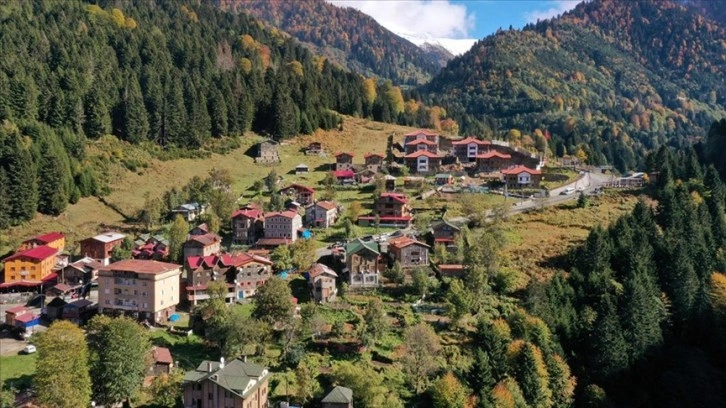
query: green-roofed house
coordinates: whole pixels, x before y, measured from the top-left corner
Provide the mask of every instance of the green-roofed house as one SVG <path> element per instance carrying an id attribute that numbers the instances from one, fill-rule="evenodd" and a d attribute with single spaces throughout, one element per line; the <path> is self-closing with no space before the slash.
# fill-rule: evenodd
<path id="1" fill-rule="evenodd" d="M 382 259 L 377 243 L 373 242 L 367 242 L 357 239 L 348 243 L 346 247 L 346 267 L 349 278 L 349 289 L 376 287 L 379 285 L 379 279 Z"/>
<path id="2" fill-rule="evenodd" d="M 269 408 L 268 393 L 269 389 L 268 382 L 271 374 L 267 368 L 253 363 L 248 363 L 241 359 L 235 359 L 226 364 L 223 358 L 218 361 L 204 361 L 194 370 L 186 373 L 183 381 L 184 397 L 184 407 L 191 408 Z"/>
<path id="3" fill-rule="evenodd" d="M 435 184 L 439 186 L 453 184 L 453 176 L 447 173 L 440 173 L 435 175 Z"/>
<path id="4" fill-rule="evenodd" d="M 322 408 L 353 408 L 353 391 L 348 388 L 340 386 L 336 386 L 333 390 L 324 397 L 321 402 L 322 404 Z"/>

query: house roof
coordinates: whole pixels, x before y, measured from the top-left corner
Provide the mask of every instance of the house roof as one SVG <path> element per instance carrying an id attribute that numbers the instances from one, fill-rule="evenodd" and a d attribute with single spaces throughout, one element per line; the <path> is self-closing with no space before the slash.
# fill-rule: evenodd
<path id="1" fill-rule="evenodd" d="M 339 171 L 334 171 L 333 174 L 336 178 L 351 178 L 355 176 L 355 173 L 351 170 L 337 170 Z"/>
<path id="2" fill-rule="evenodd" d="M 441 158 L 443 157 L 437 154 L 433 153 L 432 153 L 426 150 L 421 150 L 407 155 L 403 157 L 407 159 L 412 158 L 417 158 L 421 156 L 425 156 L 429 158 Z"/>
<path id="3" fill-rule="evenodd" d="M 378 249 L 378 245 L 374 242 L 365 242 L 359 239 L 357 239 L 350 242 L 346 245 L 346 254 L 351 255 L 365 249 L 374 253 L 377 255 L 381 255 Z"/>
<path id="4" fill-rule="evenodd" d="M 464 265 L 460 264 L 442 264 L 437 266 L 440 272 L 460 272 L 464 270 L 465 269 Z"/>
<path id="5" fill-rule="evenodd" d="M 295 167 L 298 168 L 308 168 L 308 165 L 302 163 L 300 164 L 299 164 Z"/>
<path id="6" fill-rule="evenodd" d="M 200 382 L 209 380 L 223 388 L 243 398 L 252 391 L 262 384 L 264 379 L 269 376 L 269 371 L 265 368 L 256 364 L 244 362 L 236 358 L 220 368 L 220 363 L 215 361 L 203 361 L 195 370 L 185 373 L 184 382 Z"/>
<path id="7" fill-rule="evenodd" d="M 202 223 L 191 230 L 198 229 L 206 233 L 210 233 L 208 225 L 206 223 Z"/>
<path id="8" fill-rule="evenodd" d="M 258 240 L 257 239 L 256 245 L 265 246 L 273 246 L 284 245 L 292 243 L 292 241 L 288 238 L 262 238 Z"/>
<path id="9" fill-rule="evenodd" d="M 364 159 L 367 159 L 373 157 L 385 158 L 386 157 L 382 154 L 376 153 L 367 153 L 364 155 Z"/>
<path id="10" fill-rule="evenodd" d="M 194 203 L 188 203 L 182 204 L 171 211 L 174 212 L 182 212 L 197 211 L 201 209 L 201 205 L 196 202 L 192 202 Z"/>
<path id="11" fill-rule="evenodd" d="M 324 275 L 329 275 L 337 278 L 338 276 L 333 270 L 326 265 L 319 263 L 315 263 L 310 269 L 308 275 L 311 280 L 319 276 Z"/>
<path id="12" fill-rule="evenodd" d="M 319 201 L 315 203 L 315 205 L 324 209 L 328 211 L 336 209 L 337 207 L 336 203 L 331 201 Z"/>
<path id="13" fill-rule="evenodd" d="M 184 245 L 195 242 L 200 244 L 206 247 L 211 245 L 215 243 L 221 242 L 221 238 L 217 235 L 213 233 L 209 233 L 202 235 L 192 236 Z"/>
<path id="14" fill-rule="evenodd" d="M 48 303 L 47 302 L 46 307 L 62 307 L 66 305 L 67 303 L 63 298 L 59 297 L 56 297 Z"/>
<path id="15" fill-rule="evenodd" d="M 87 239 L 85 240 L 93 240 L 105 243 L 109 243 L 124 239 L 127 235 L 117 232 L 110 231 Z"/>
<path id="16" fill-rule="evenodd" d="M 416 139 L 405 144 L 408 145 L 416 145 L 420 144 L 433 145 L 437 145 L 437 143 L 433 141 L 431 141 L 427 139 Z"/>
<path id="17" fill-rule="evenodd" d="M 444 173 L 438 173 L 440 174 L 436 174 L 435 177 L 436 179 L 443 178 L 448 179 L 452 177 L 450 174 Z"/>
<path id="18" fill-rule="evenodd" d="M 352 389 L 340 386 L 336 386 L 322 399 L 321 403 L 346 404 L 350 404 L 353 399 L 353 393 Z"/>
<path id="19" fill-rule="evenodd" d="M 497 151 L 489 151 L 482 154 L 475 155 L 477 159 L 487 159 L 491 158 L 496 157 L 504 159 L 508 159 L 511 158 L 511 155 L 502 153 Z"/>
<path id="20" fill-rule="evenodd" d="M 289 210 L 284 210 L 286 211 L 277 212 L 273 212 L 265 214 L 265 218 L 268 218 L 277 216 L 281 216 L 287 218 L 293 218 L 300 215 L 297 212 Z"/>
<path id="21" fill-rule="evenodd" d="M 406 236 L 401 236 L 403 237 L 398 237 L 388 241 L 389 248 L 393 247 L 398 248 L 403 248 L 412 245 L 416 245 L 423 246 L 429 249 L 429 245 L 414 239 Z"/>
<path id="22" fill-rule="evenodd" d="M 31 310 L 24 306 L 17 306 L 6 310 L 6 313 L 16 314 L 21 313 L 23 313 L 28 311 Z"/>
<path id="23" fill-rule="evenodd" d="M 432 223 L 432 229 L 435 229 L 442 226 L 447 225 L 456 230 L 460 230 L 461 226 L 456 223 L 449 221 L 445 219 L 441 219 Z"/>
<path id="24" fill-rule="evenodd" d="M 24 242 L 36 241 L 41 242 L 46 244 L 63 238 L 65 237 L 63 233 L 59 232 L 48 232 L 50 233 L 43 234 L 30 239 Z"/>
<path id="25" fill-rule="evenodd" d="M 385 192 L 380 195 L 380 198 L 390 198 L 403 204 L 408 203 L 408 199 L 405 194 L 389 192 Z"/>
<path id="26" fill-rule="evenodd" d="M 173 360 L 169 349 L 164 347 L 154 347 L 152 350 L 152 354 L 154 362 L 159 363 L 169 364 L 173 364 Z"/>
<path id="27" fill-rule="evenodd" d="M 15 317 L 15 320 L 20 322 L 27 323 L 31 321 L 39 318 L 39 316 L 31 313 L 26 313 L 28 314 L 24 314 Z"/>
<path id="28" fill-rule="evenodd" d="M 18 252 L 10 256 L 4 260 L 5 262 L 17 259 L 24 258 L 40 261 L 44 260 L 52 256 L 54 256 L 58 253 L 57 249 L 50 247 L 46 245 L 42 245 L 24 251 Z"/>
<path id="29" fill-rule="evenodd" d="M 150 274 L 155 275 L 175 270 L 181 268 L 181 266 L 176 264 L 162 262 L 151 260 L 128 259 L 126 260 L 122 260 L 100 268 L 101 271 L 109 271 L 132 272 L 140 274 Z"/>
<path id="30" fill-rule="evenodd" d="M 231 218 L 236 218 L 241 216 L 247 218 L 253 219 L 257 219 L 263 216 L 263 212 L 259 209 L 247 208 L 243 209 L 240 209 L 236 211 L 232 214 Z"/>
<path id="31" fill-rule="evenodd" d="M 487 145 L 491 144 L 491 141 L 478 139 L 474 137 L 470 136 L 463 139 L 454 141 L 451 143 L 454 145 L 467 145 L 471 143 L 474 143 L 478 145 Z"/>
<path id="32" fill-rule="evenodd" d="M 75 301 L 69 303 L 66 305 L 72 307 L 81 308 L 86 307 L 93 304 L 93 302 L 87 299 L 79 299 Z"/>
<path id="33" fill-rule="evenodd" d="M 350 157 L 354 157 L 355 156 L 351 153 L 345 152 L 339 152 L 335 154 L 334 157 L 338 158 L 340 156 L 346 155 Z"/>
<path id="34" fill-rule="evenodd" d="M 379 220 L 382 224 L 388 221 L 410 221 L 414 218 L 410 216 L 381 216 L 380 215 Z M 374 216 L 362 216 L 357 219 L 362 220 L 373 221 L 377 218 Z"/>
<path id="35" fill-rule="evenodd" d="M 61 283 L 57 284 L 52 288 L 63 293 L 66 292 L 73 290 L 76 287 L 72 287 L 69 285 Z"/>
<path id="36" fill-rule="evenodd" d="M 404 138 L 406 136 L 415 136 L 421 134 L 429 136 L 439 136 L 439 134 L 425 129 L 418 129 L 418 130 L 404 134 Z"/>
<path id="37" fill-rule="evenodd" d="M 297 190 L 302 190 L 310 192 L 315 192 L 315 190 L 314 188 L 305 186 L 300 184 L 294 183 L 296 184 L 291 184 L 291 185 L 280 190 L 294 189 Z"/>
<path id="38" fill-rule="evenodd" d="M 501 170 L 501 173 L 505 175 L 517 175 L 525 172 L 533 175 L 537 175 L 541 174 L 541 171 L 528 168 L 528 167 L 520 165 L 509 169 Z"/>

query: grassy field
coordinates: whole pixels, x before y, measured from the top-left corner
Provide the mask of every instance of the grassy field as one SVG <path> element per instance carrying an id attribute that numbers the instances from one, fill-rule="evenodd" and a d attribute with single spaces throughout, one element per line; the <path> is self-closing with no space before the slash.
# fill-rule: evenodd
<path id="1" fill-rule="evenodd" d="M 551 276 L 555 269 L 551 262 L 553 258 L 564 254 L 570 249 L 584 240 L 592 227 L 599 224 L 606 226 L 633 208 L 638 199 L 637 192 L 611 191 L 604 195 L 590 199 L 590 206 L 586 208 L 577 208 L 574 202 L 517 215 L 508 218 L 504 225 L 507 240 L 504 250 L 504 266 L 521 273 L 521 279 L 518 279 L 519 286 L 523 287 L 531 279 L 546 279 Z"/>
<path id="2" fill-rule="evenodd" d="M 35 368 L 37 357 L 37 353 L 28 355 L 17 355 L 0 357 L 0 386 L 7 387 L 11 386 L 17 389 L 23 389 L 32 385 L 32 378 L 35 372 Z"/>
<path id="3" fill-rule="evenodd" d="M 260 140 L 259 136 L 250 133 L 241 140 L 242 146 L 224 155 L 214 154 L 205 159 L 176 159 L 163 161 L 155 158 L 144 148 L 130 145 L 112 138 L 104 138 L 89 145 L 88 155 L 92 161 L 104 163 L 111 192 L 104 198 L 108 205 L 101 202 L 96 198 L 84 198 L 74 205 L 70 205 L 65 213 L 58 217 L 52 217 L 39 215 L 29 223 L 5 231 L 0 238 L 0 254 L 14 249 L 21 241 L 34 234 L 58 229 L 68 235 L 67 247 L 72 249 L 77 241 L 108 228 L 126 230 L 132 226 L 126 224 L 126 218 L 134 216 L 143 205 L 147 194 L 151 197 L 160 197 L 167 190 L 185 185 L 193 176 L 205 177 L 212 168 L 229 170 L 234 180 L 233 190 L 241 196 L 249 195 L 249 190 L 255 181 L 265 176 L 274 168 L 283 178 L 282 184 L 300 182 L 309 185 L 316 185 L 323 179 L 335 152 L 346 151 L 354 153 L 356 163 L 362 163 L 364 154 L 368 152 L 384 153 L 388 136 L 393 133 L 395 142 L 401 142 L 404 134 L 414 129 L 396 125 L 380 123 L 346 116 L 343 130 L 316 131 L 313 135 L 306 135 L 284 143 L 280 149 L 281 163 L 274 165 L 257 165 L 248 153 L 251 147 Z M 301 149 L 313 141 L 321 142 L 326 152 L 326 156 L 306 156 Z M 344 205 L 353 201 L 367 201 L 370 195 L 356 192 L 341 192 L 339 199 Z M 296 176 L 291 172 L 300 163 L 306 163 L 311 168 L 311 174 Z"/>

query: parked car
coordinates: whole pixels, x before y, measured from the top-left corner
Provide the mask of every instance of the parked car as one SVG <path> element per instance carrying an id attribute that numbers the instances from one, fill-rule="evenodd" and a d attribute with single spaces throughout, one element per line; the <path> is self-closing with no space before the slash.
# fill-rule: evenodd
<path id="1" fill-rule="evenodd" d="M 32 354 L 36 352 L 37 351 L 36 346 L 32 345 L 28 345 L 22 350 L 23 354 Z"/>

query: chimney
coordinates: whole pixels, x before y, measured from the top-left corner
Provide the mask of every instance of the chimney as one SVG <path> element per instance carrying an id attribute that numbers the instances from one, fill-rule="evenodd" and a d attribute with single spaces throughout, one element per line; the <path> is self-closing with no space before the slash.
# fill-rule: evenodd
<path id="1" fill-rule="evenodd" d="M 211 373 L 212 371 L 212 363 L 213 362 L 209 361 L 207 363 L 207 371 Z"/>
<path id="2" fill-rule="evenodd" d="M 219 368 L 222 369 L 225 367 L 225 361 L 224 357 L 221 357 L 220 360 Z"/>

